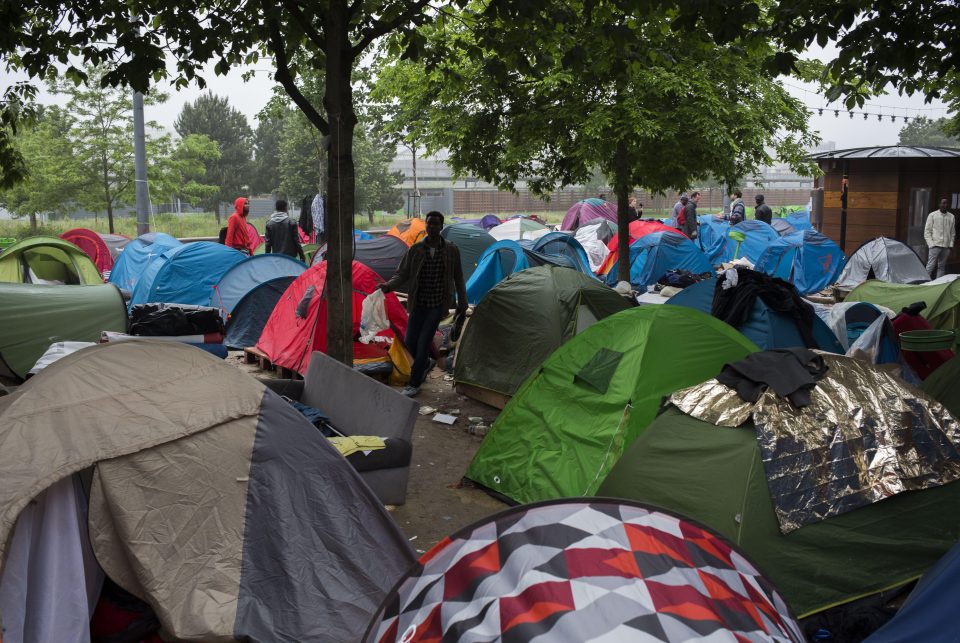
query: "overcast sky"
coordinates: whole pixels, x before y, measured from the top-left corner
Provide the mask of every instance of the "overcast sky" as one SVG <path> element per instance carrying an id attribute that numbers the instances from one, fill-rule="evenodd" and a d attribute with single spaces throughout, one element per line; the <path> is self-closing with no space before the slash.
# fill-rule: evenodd
<path id="1" fill-rule="evenodd" d="M 896 144 L 900 129 L 904 126 L 903 117 L 926 116 L 936 119 L 948 114 L 942 102 L 925 103 L 921 96 L 901 97 L 894 93 L 880 98 L 855 111 L 871 114 L 865 121 L 861 113 L 856 113 L 852 119 L 840 104 L 827 104 L 813 85 L 806 85 L 788 78 L 784 83 L 790 93 L 802 100 L 807 107 L 812 110 L 811 127 L 819 133 L 824 142 L 833 141 L 838 149 L 854 147 Z M 232 105 L 246 115 L 252 127 L 256 128 L 256 115 L 270 98 L 274 82 L 266 63 L 260 63 L 250 81 L 244 82 L 240 68 L 225 76 L 215 76 L 211 68 L 204 75 L 210 91 L 228 98 Z M 173 124 L 185 103 L 195 100 L 204 90 L 194 87 L 174 93 L 165 87 L 171 98 L 162 106 L 146 107 L 146 118 L 157 122 L 172 131 Z M 40 99 L 43 103 L 57 102 L 54 97 L 42 92 Z M 0 84 L 6 84 L 13 77 L 0 71 Z M 834 109 L 840 109 L 839 117 L 834 116 Z M 879 122 L 876 114 L 881 114 L 884 118 Z M 824 111 L 822 117 L 817 110 L 822 107 Z M 896 116 L 896 121 L 891 123 L 890 116 Z"/>

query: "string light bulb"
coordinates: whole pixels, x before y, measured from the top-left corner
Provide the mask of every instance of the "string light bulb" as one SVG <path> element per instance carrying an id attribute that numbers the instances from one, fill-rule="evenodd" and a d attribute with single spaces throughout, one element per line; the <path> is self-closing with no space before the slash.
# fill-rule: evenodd
<path id="1" fill-rule="evenodd" d="M 818 110 L 819 116 L 822 116 L 824 111 L 823 108 L 819 108 Z"/>
<path id="2" fill-rule="evenodd" d="M 850 120 L 854 118 L 854 112 L 850 111 L 851 112 L 848 112 Z"/>
<path id="3" fill-rule="evenodd" d="M 865 121 L 867 120 L 869 115 L 867 113 L 863 113 L 863 118 Z"/>
<path id="4" fill-rule="evenodd" d="M 878 122 L 882 122 L 882 114 L 877 114 Z"/>
<path id="5" fill-rule="evenodd" d="M 839 115 L 839 110 L 834 110 L 835 117 L 838 117 Z"/>

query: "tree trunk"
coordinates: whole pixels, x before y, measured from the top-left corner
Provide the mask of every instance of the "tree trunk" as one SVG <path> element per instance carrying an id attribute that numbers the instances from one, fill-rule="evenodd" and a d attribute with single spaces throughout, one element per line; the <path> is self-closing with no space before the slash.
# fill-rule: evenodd
<path id="1" fill-rule="evenodd" d="M 331 0 L 327 9 L 326 42 L 326 82 L 324 105 L 328 117 L 330 136 L 327 190 L 326 224 L 328 251 L 325 289 L 327 301 L 327 352 L 329 356 L 349 366 L 353 364 L 352 245 L 355 179 L 352 151 L 354 129 L 356 122 L 352 98 L 351 75 L 353 60 L 348 32 L 348 4 L 346 0 Z"/>
<path id="2" fill-rule="evenodd" d="M 112 206 L 112 202 L 109 183 L 109 173 L 106 158 L 103 158 L 103 164 L 102 168 L 103 174 L 103 183 L 108 219 L 108 229 L 110 234 L 114 234 L 114 226 Z"/>
<path id="3" fill-rule="evenodd" d="M 417 164 L 417 145 L 411 145 L 412 159 L 413 183 L 415 209 L 412 216 L 419 218 L 421 213 L 420 200 L 420 193 L 418 187 Z"/>
<path id="4" fill-rule="evenodd" d="M 214 212 L 216 224 L 219 232 L 219 228 L 221 227 L 221 214 L 220 210 L 222 205 L 220 200 L 218 197 L 215 202 Z"/>
<path id="5" fill-rule="evenodd" d="M 618 281 L 630 281 L 630 266 L 629 247 L 630 243 L 628 218 L 629 214 L 629 209 L 628 197 L 631 186 L 628 186 L 628 173 L 626 153 L 626 144 L 624 140 L 619 140 L 616 146 L 614 164 L 615 169 L 614 186 L 617 202 L 618 244 L 618 264 L 617 277 Z"/>
<path id="6" fill-rule="evenodd" d="M 31 231 L 36 234 L 38 225 L 36 213 L 30 213 L 29 216 Z"/>

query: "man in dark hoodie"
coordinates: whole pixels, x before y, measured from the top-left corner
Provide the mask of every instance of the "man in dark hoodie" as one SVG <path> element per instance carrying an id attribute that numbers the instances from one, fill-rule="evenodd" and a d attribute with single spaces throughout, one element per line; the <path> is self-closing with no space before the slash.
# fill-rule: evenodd
<path id="1" fill-rule="evenodd" d="M 265 240 L 265 253 L 281 253 L 293 257 L 298 257 L 302 261 L 306 261 L 299 239 L 298 224 L 289 217 L 287 200 L 280 199 L 275 202 L 276 211 L 270 217 L 266 225 Z"/>
<path id="2" fill-rule="evenodd" d="M 772 209 L 765 202 L 764 194 L 757 194 L 755 197 L 756 204 L 755 211 L 755 219 L 770 224 L 772 223 Z"/>

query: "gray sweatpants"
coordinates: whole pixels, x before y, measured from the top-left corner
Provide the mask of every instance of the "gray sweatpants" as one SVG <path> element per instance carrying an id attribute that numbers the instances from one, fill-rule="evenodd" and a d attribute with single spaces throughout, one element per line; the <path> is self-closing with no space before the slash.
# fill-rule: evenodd
<path id="1" fill-rule="evenodd" d="M 945 247 L 935 247 L 929 247 L 928 254 L 928 259 L 926 269 L 929 274 L 931 279 L 935 279 L 944 276 L 946 271 L 947 261 L 951 248 Z"/>

